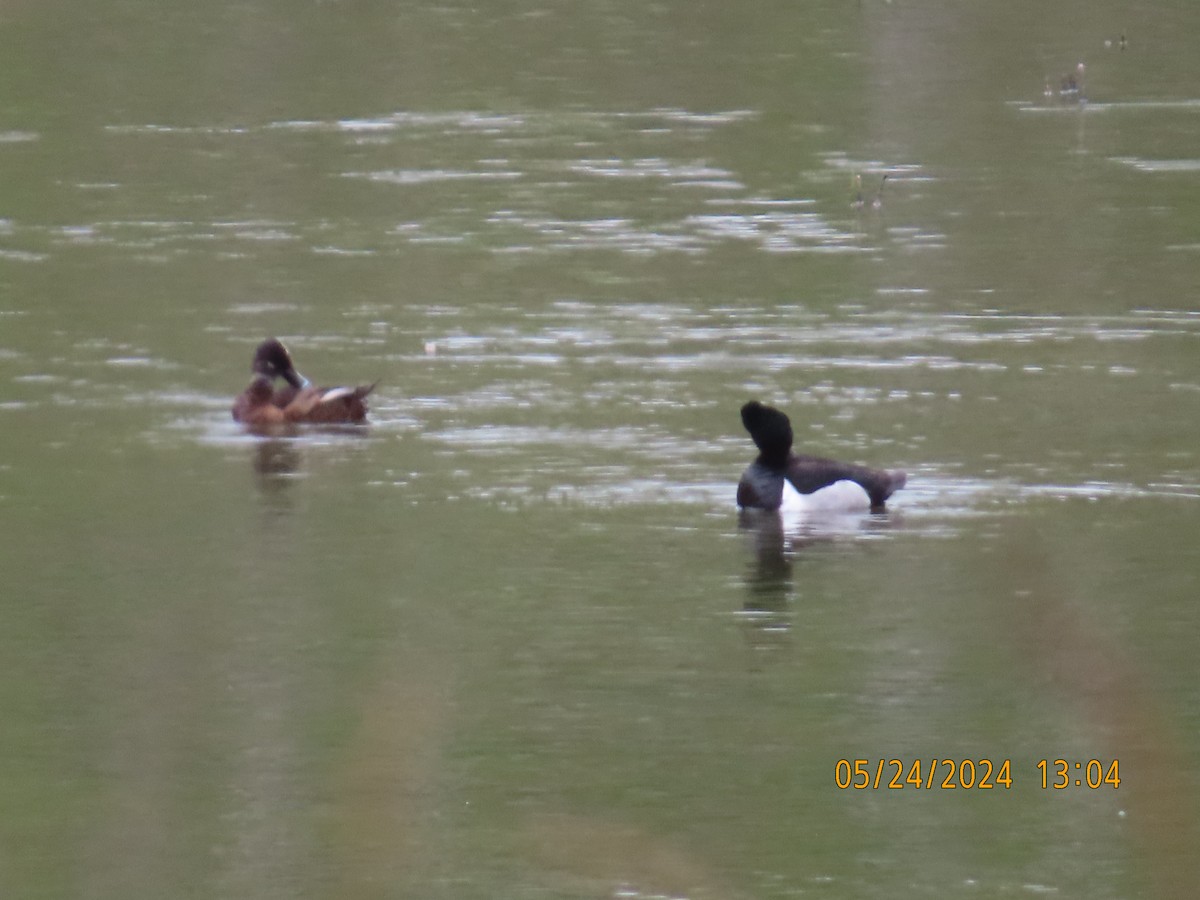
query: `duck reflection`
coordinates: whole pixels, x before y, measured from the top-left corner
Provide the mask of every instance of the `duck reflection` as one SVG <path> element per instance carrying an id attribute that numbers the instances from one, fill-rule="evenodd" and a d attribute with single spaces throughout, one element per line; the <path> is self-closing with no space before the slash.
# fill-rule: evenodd
<path id="1" fill-rule="evenodd" d="M 333 442 L 343 447 L 368 436 L 368 430 L 356 425 L 330 425 L 316 428 L 306 427 L 303 431 L 294 426 L 272 429 L 251 429 L 254 436 L 252 466 L 257 487 L 264 497 L 278 499 L 286 496 L 302 472 L 304 447 L 327 446 Z"/>
<path id="2" fill-rule="evenodd" d="M 889 527 L 896 522 L 891 513 L 884 511 L 861 514 L 802 515 L 783 513 L 776 510 L 740 509 L 737 527 L 749 537 L 753 553 L 745 579 L 746 597 L 743 603 L 743 617 L 751 628 L 751 639 L 757 646 L 777 645 L 789 632 L 792 622 L 792 601 L 797 592 L 793 569 L 800 556 L 819 547 Z"/>
<path id="3" fill-rule="evenodd" d="M 264 499 L 276 512 L 291 509 L 288 494 L 301 465 L 302 455 L 295 441 L 278 438 L 264 438 L 255 442 L 252 464 L 257 488 Z"/>
<path id="4" fill-rule="evenodd" d="M 792 601 L 795 589 L 793 570 L 795 558 L 783 516 L 777 511 L 742 508 L 739 512 L 738 527 L 748 536 L 753 553 L 745 578 L 746 593 L 741 614 L 747 639 L 753 648 L 770 649 L 787 644 L 792 624 Z"/>
<path id="5" fill-rule="evenodd" d="M 301 457 L 293 442 L 280 439 L 265 439 L 257 443 L 254 459 L 254 471 L 259 478 L 271 481 L 280 481 L 295 474 L 299 468 Z"/>
<path id="6" fill-rule="evenodd" d="M 793 559 L 787 551 L 787 541 L 782 517 L 777 513 L 761 510 L 740 510 L 738 525 L 751 539 L 754 553 L 746 577 L 746 598 L 742 608 L 746 618 L 756 629 L 769 633 L 785 632 L 790 626 L 789 601 L 793 588 Z"/>

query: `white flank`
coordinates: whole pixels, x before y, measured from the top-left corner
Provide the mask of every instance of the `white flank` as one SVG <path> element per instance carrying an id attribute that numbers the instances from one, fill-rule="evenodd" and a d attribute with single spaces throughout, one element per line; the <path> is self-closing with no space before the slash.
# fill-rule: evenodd
<path id="1" fill-rule="evenodd" d="M 785 480 L 781 508 L 783 512 L 798 512 L 802 513 L 819 512 L 845 512 L 869 510 L 871 505 L 869 496 L 863 488 L 853 481 L 841 480 L 809 494 L 803 494 L 797 491 L 791 483 Z"/>

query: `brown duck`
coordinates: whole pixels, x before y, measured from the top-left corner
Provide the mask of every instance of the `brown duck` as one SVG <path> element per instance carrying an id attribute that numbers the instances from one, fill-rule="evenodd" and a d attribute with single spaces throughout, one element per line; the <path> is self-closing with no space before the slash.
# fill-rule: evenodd
<path id="1" fill-rule="evenodd" d="M 362 423 L 366 420 L 367 406 L 365 400 L 376 384 L 347 387 L 320 388 L 313 385 L 297 371 L 286 347 L 275 337 L 262 342 L 256 350 L 252 365 L 255 376 L 248 387 L 235 400 L 231 411 L 234 420 L 250 426 L 271 426 L 298 423 Z M 282 379 L 284 383 L 276 388 L 276 379 Z"/>

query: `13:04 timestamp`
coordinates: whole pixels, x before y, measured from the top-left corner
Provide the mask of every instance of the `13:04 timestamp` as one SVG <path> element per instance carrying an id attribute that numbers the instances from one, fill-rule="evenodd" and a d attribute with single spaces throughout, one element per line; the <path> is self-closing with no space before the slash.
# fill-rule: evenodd
<path id="1" fill-rule="evenodd" d="M 1119 788 L 1121 780 L 1119 776 L 1119 761 L 1115 759 L 1107 764 L 1099 760 L 1073 761 L 1059 758 L 1052 760 L 1042 759 L 1037 762 L 1037 768 L 1041 775 L 1041 788 L 1060 790 L 1073 786 L 1095 789 L 1108 785 L 1115 789 Z"/>

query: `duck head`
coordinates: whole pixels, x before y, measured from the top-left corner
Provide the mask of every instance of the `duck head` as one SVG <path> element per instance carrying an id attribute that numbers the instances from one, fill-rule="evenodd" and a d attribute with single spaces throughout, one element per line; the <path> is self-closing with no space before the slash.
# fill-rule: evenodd
<path id="1" fill-rule="evenodd" d="M 252 365 L 252 372 L 270 379 L 283 378 L 294 388 L 301 389 L 308 386 L 309 382 L 295 368 L 289 353 L 285 346 L 277 338 L 271 338 L 262 342 L 256 350 Z"/>
<path id="2" fill-rule="evenodd" d="M 761 454 L 764 463 L 774 466 L 786 464 L 793 442 L 793 434 L 789 418 L 779 410 L 756 401 L 750 401 L 741 408 L 741 416 L 743 423 Z"/>

